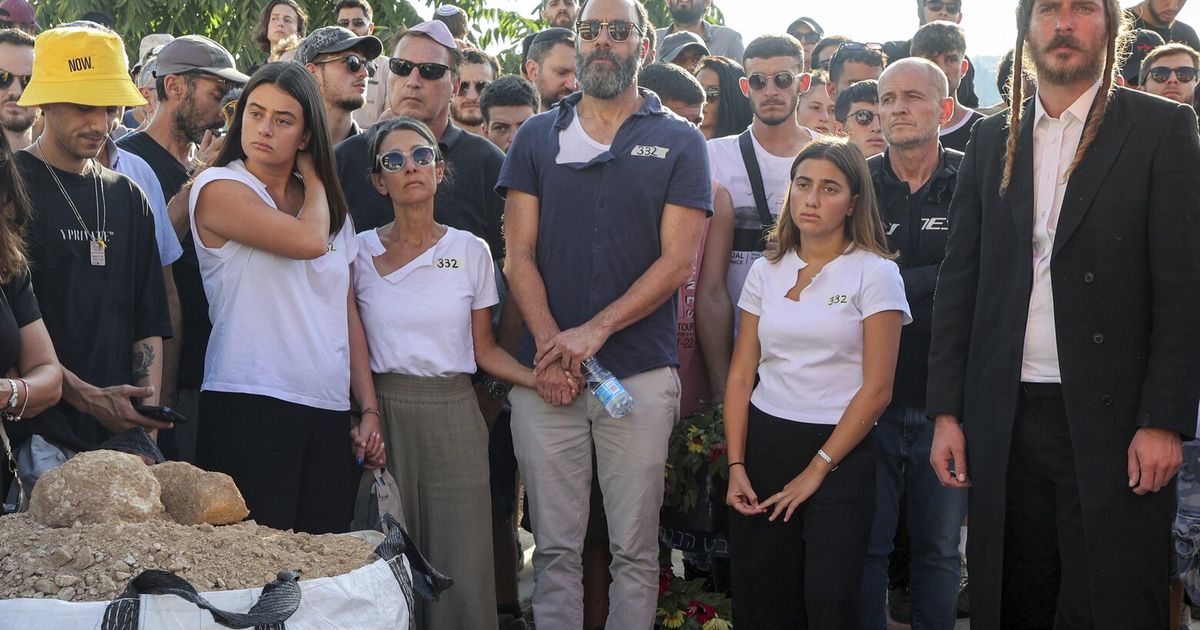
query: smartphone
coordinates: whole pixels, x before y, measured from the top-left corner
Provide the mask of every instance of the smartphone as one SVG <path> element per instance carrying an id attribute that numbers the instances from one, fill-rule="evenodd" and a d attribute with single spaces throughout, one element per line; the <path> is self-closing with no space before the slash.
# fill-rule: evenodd
<path id="1" fill-rule="evenodd" d="M 164 406 L 136 405 L 135 403 L 134 410 L 141 414 L 159 421 L 177 424 L 185 424 L 188 422 L 187 418 L 178 412 L 168 407 Z"/>

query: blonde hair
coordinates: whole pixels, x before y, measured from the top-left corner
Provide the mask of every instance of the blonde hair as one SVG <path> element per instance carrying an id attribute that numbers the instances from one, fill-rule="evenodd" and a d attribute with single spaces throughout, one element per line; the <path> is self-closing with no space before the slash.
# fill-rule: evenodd
<path id="1" fill-rule="evenodd" d="M 1128 28 L 1129 17 L 1125 13 L 1117 0 L 1103 0 L 1106 19 L 1107 43 L 1105 61 L 1101 76 L 1102 84 L 1089 112 L 1087 122 L 1075 155 L 1066 173 L 1067 178 L 1073 172 L 1095 139 L 1116 86 L 1115 75 L 1120 68 L 1119 59 L 1124 56 L 1129 33 Z M 999 191 L 1001 195 L 1006 193 L 1011 180 L 1023 112 L 1024 64 L 1026 60 L 1025 47 L 1029 25 L 1036 0 L 1020 0 L 1016 11 L 1018 31 L 1016 44 L 1013 55 L 1013 68 L 1009 80 L 1010 106 L 1008 118 L 1008 133 L 1003 175 Z"/>
<path id="2" fill-rule="evenodd" d="M 895 259 L 895 254 L 890 250 L 881 218 L 869 168 L 860 149 L 846 139 L 830 138 L 826 137 L 813 140 L 802 149 L 791 166 L 789 181 L 794 180 L 800 164 L 811 159 L 830 161 L 846 177 L 854 201 L 854 211 L 844 223 L 844 234 L 853 249 L 860 249 L 871 252 L 888 259 Z M 779 216 L 768 232 L 768 237 L 777 240 L 779 247 L 764 254 L 773 263 L 781 259 L 788 251 L 799 250 L 802 237 L 799 229 L 791 218 L 792 188 L 790 184 Z"/>

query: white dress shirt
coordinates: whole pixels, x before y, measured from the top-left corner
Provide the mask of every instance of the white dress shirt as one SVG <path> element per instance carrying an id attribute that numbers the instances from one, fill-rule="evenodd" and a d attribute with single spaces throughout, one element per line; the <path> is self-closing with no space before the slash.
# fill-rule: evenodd
<path id="1" fill-rule="evenodd" d="M 1100 86 L 1099 80 L 1056 118 L 1049 116 L 1038 97 L 1035 101 L 1033 139 L 1034 173 L 1033 278 L 1024 344 L 1021 378 L 1023 382 L 1054 383 L 1061 382 L 1056 340 L 1051 271 L 1051 257 L 1058 220 L 1067 184 L 1067 172 L 1074 158 L 1081 139 L 1087 117 Z"/>

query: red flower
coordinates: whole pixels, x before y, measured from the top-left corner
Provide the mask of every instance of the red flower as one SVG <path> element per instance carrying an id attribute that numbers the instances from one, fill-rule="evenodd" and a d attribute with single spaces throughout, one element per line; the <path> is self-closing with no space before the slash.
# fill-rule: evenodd
<path id="1" fill-rule="evenodd" d="M 705 623 L 716 615 L 716 611 L 714 607 L 703 603 L 694 599 L 689 602 L 686 612 L 687 616 L 695 618 L 696 622 L 701 625 Z"/>
<path id="2" fill-rule="evenodd" d="M 727 446 L 726 443 L 721 442 L 713 445 L 709 452 L 708 459 L 710 464 L 714 463 L 719 458 L 726 453 Z"/>
<path id="3" fill-rule="evenodd" d="M 675 577 L 673 573 L 672 567 L 669 565 L 663 567 L 660 573 L 659 598 L 663 596 L 668 592 Z"/>

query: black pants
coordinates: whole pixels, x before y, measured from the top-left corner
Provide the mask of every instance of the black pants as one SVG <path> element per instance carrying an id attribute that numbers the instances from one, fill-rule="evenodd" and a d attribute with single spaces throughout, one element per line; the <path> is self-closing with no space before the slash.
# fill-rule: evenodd
<path id="1" fill-rule="evenodd" d="M 200 423 L 197 445 L 197 459 L 202 468 L 229 474 L 239 487 L 250 510 L 250 517 L 262 525 L 317 534 L 346 532 L 352 517 L 355 488 L 349 432 L 351 425 L 349 412 L 319 409 L 258 395 L 205 391 L 200 394 Z"/>
<path id="2" fill-rule="evenodd" d="M 730 531 L 734 624 L 739 630 L 812 629 L 848 630 L 858 626 L 857 607 L 861 581 L 874 513 L 876 485 L 876 443 L 873 431 L 827 476 L 818 491 L 797 509 L 789 522 L 768 522 L 769 513 L 748 517 L 730 509 Z M 747 475 L 760 501 L 764 501 L 802 472 L 833 431 L 833 425 L 814 425 L 775 418 L 750 405 L 745 461 Z"/>
<path id="3" fill-rule="evenodd" d="M 1007 478 L 1001 605 L 1001 627 L 1008 629 L 1090 628 L 1094 626 L 1091 615 L 1088 560 L 1084 544 L 1084 529 L 1072 446 L 1060 385 L 1022 384 L 1020 402 L 1013 430 Z"/>

